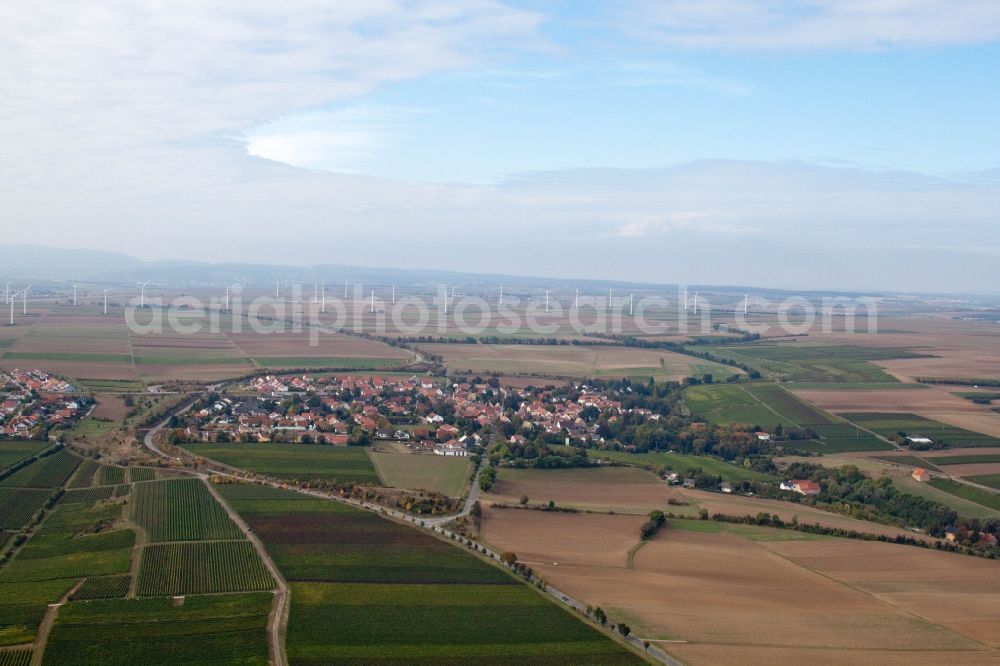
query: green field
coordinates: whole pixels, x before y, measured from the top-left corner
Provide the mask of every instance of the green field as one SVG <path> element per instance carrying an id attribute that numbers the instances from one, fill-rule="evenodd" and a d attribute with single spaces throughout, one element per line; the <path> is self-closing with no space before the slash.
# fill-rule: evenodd
<path id="1" fill-rule="evenodd" d="M 817 383 L 889 384 L 898 382 L 895 378 L 870 361 L 906 358 L 919 358 L 925 356 L 900 348 L 881 348 L 846 345 L 819 345 L 797 342 L 780 344 L 761 343 L 717 346 L 706 348 L 715 356 L 739 362 L 758 370 L 766 377 L 787 381 Z"/>
<path id="2" fill-rule="evenodd" d="M 47 498 L 51 495 L 52 491 L 45 489 L 15 488 L 0 487 L 0 529 L 19 529 L 27 524 L 32 517 L 42 506 Z"/>
<path id="3" fill-rule="evenodd" d="M 316 480 L 379 484 L 379 478 L 364 448 L 320 445 L 265 443 L 261 444 L 241 443 L 226 444 L 190 444 L 184 445 L 191 453 L 213 459 L 223 463 L 258 473 L 280 478 L 305 481 Z"/>
<path id="4" fill-rule="evenodd" d="M 160 596 L 268 590 L 274 587 L 274 582 L 252 544 L 246 540 L 156 544 L 144 547 L 138 574 L 136 594 L 140 596 Z"/>
<path id="5" fill-rule="evenodd" d="M 131 393 L 142 392 L 144 388 L 143 382 L 136 380 L 94 379 L 78 379 L 74 381 L 78 388 L 96 393 Z"/>
<path id="6" fill-rule="evenodd" d="M 438 492 L 453 497 L 460 496 L 468 480 L 471 464 L 468 457 L 451 457 L 420 454 L 369 452 L 375 468 L 385 485 L 397 488 Z"/>
<path id="7" fill-rule="evenodd" d="M 782 420 L 780 416 L 768 408 L 739 385 L 729 384 L 713 384 L 689 387 L 684 392 L 684 402 L 695 415 L 702 417 L 712 423 L 726 425 L 737 423 L 760 426 L 772 431 L 776 424 Z"/>
<path id="8" fill-rule="evenodd" d="M 209 357 L 189 354 L 185 351 L 185 355 L 151 356 L 135 357 L 135 364 L 149 366 L 186 366 L 209 365 L 213 366 L 222 365 L 244 365 L 249 366 L 253 365 L 248 357 L 231 356 L 221 357 Z"/>
<path id="9" fill-rule="evenodd" d="M 100 531 L 108 528 L 114 516 L 121 516 L 121 505 L 94 507 L 83 504 L 64 505 L 60 503 L 40 525 L 37 531 L 0 573 L 0 645 L 16 645 L 32 641 L 48 604 L 60 600 L 80 578 L 129 571 L 134 535 L 130 530 Z"/>
<path id="10" fill-rule="evenodd" d="M 0 471 L 23 459 L 36 454 L 45 449 L 49 445 L 46 443 L 33 441 L 19 440 L 14 440 L 10 441 L 0 441 Z"/>
<path id="11" fill-rule="evenodd" d="M 772 432 L 779 423 L 786 427 L 809 427 L 839 424 L 832 416 L 803 401 L 776 384 L 764 382 L 741 384 L 718 384 L 693 386 L 684 391 L 684 400 L 693 413 L 719 425 L 738 424 L 757 425 Z"/>
<path id="12" fill-rule="evenodd" d="M 151 468 L 139 467 L 130 467 L 128 470 L 129 482 L 133 483 L 136 482 L 150 481 L 156 479 L 156 470 Z"/>
<path id="13" fill-rule="evenodd" d="M 383 369 L 401 365 L 405 362 L 400 359 L 371 357 L 299 357 L 254 357 L 253 361 L 263 368 L 299 368 L 316 367 L 346 369 Z"/>
<path id="14" fill-rule="evenodd" d="M 112 575 L 86 578 L 82 585 L 72 595 L 71 600 L 85 600 L 119 598 L 125 597 L 128 591 L 131 579 L 129 574 Z"/>
<path id="15" fill-rule="evenodd" d="M 0 666 L 29 666 L 32 654 L 32 650 L 28 648 L 23 649 L 0 651 Z"/>
<path id="16" fill-rule="evenodd" d="M 1000 463 L 1000 454 L 990 454 L 976 455 L 935 456 L 932 460 L 934 464 L 943 466 L 965 464 L 992 463 Z"/>
<path id="17" fill-rule="evenodd" d="M 587 455 L 592 458 L 604 458 L 624 463 L 646 467 L 658 465 L 667 469 L 684 472 L 694 468 L 701 468 L 703 472 L 721 477 L 725 481 L 736 483 L 744 481 L 763 480 L 772 480 L 776 478 L 771 475 L 754 471 L 733 465 L 716 458 L 677 453 L 660 452 L 640 453 L 636 454 L 620 451 L 602 451 L 590 450 Z"/>
<path id="18" fill-rule="evenodd" d="M 886 437 L 900 435 L 928 437 L 938 443 L 942 443 L 952 447 L 1000 447 L 1000 439 L 974 432 L 908 413 L 851 413 L 842 415 L 852 422 Z"/>
<path id="19" fill-rule="evenodd" d="M 80 463 L 82 459 L 78 456 L 64 449 L 43 457 L 0 481 L 0 486 L 28 488 L 45 488 L 54 489 L 64 484 Z"/>
<path id="20" fill-rule="evenodd" d="M 987 475 L 981 475 L 965 477 L 970 481 L 993 488 L 1000 490 L 1000 474 L 989 474 Z"/>
<path id="21" fill-rule="evenodd" d="M 219 488 L 230 504 L 244 517 L 263 542 L 292 586 L 287 652 L 292 664 L 621 664 L 642 663 L 641 660 L 493 566 L 427 534 L 333 502 L 255 486 L 226 485 Z"/>
<path id="22" fill-rule="evenodd" d="M 93 485 L 95 476 L 99 468 L 99 464 L 95 461 L 90 459 L 84 459 L 77 469 L 76 473 L 68 483 L 67 487 L 71 489 L 88 488 Z"/>
<path id="23" fill-rule="evenodd" d="M 892 445 L 866 433 L 856 437 L 815 440 L 796 440 L 781 443 L 788 448 L 816 453 L 829 454 L 846 453 L 860 451 L 866 451 L 893 450 Z"/>
<path id="24" fill-rule="evenodd" d="M 96 486 L 121 484 L 125 482 L 125 469 L 121 467 L 106 465 L 101 465 L 96 477 Z"/>
<path id="25" fill-rule="evenodd" d="M 938 489 L 994 510 L 1000 511 L 1000 494 L 973 487 L 950 479 L 934 478 L 929 481 L 930 485 Z"/>
<path id="26" fill-rule="evenodd" d="M 116 363 L 131 364 L 132 360 L 131 355 L 125 354 L 72 353 L 64 352 L 15 352 L 7 351 L 1 356 L 5 360 L 26 360 L 49 361 L 61 361 L 107 363 Z"/>
<path id="27" fill-rule="evenodd" d="M 241 539 L 242 534 L 237 526 L 231 521 L 223 508 L 215 499 L 200 479 L 175 479 L 136 484 L 132 506 L 132 518 L 146 531 L 151 542 L 212 540 L 217 539 Z"/>
<path id="28" fill-rule="evenodd" d="M 265 666 L 268 662 L 266 627 L 272 600 L 271 593 L 202 596 L 186 598 L 182 605 L 175 605 L 167 598 L 132 599 L 114 599 L 67 603 L 61 608 L 46 647 L 43 663 L 56 666 L 91 665 L 128 666 L 135 664 L 238 665 L 242 664 Z"/>

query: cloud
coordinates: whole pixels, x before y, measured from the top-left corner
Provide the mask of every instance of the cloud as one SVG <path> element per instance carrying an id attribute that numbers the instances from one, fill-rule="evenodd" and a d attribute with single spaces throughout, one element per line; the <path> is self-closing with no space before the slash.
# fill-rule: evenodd
<path id="1" fill-rule="evenodd" d="M 613 234 L 622 237 L 638 237 L 675 232 L 688 231 L 709 234 L 741 235 L 758 233 L 762 231 L 760 227 L 746 226 L 723 222 L 726 212 L 697 211 L 678 211 L 667 214 L 635 214 L 623 216 L 627 221 L 614 229 Z"/>
<path id="2" fill-rule="evenodd" d="M 0 131 L 4 151 L 1 176 L 27 168 L 40 178 L 65 170 L 67 178 L 87 177 L 105 163 L 153 156 L 165 143 L 197 141 L 255 126 L 290 113 L 355 99 L 383 85 L 495 62 L 513 46 L 520 51 L 545 42 L 538 33 L 539 15 L 494 1 L 412 3 L 404 0 L 341 0 L 331 3 L 297 0 L 275 3 L 262 0 L 180 1 L 168 3 L 128 0 L 89 3 L 72 1 L 63 3 L 6 3 L 0 10 L 0 87 L 4 118 Z"/>
<path id="3" fill-rule="evenodd" d="M 975 0 L 704 0 L 697 2 L 682 0 L 664 0 L 658 3 L 635 0 L 618 7 L 616 19 L 631 33 L 656 42 L 686 47 L 734 50 L 840 49 L 866 51 L 898 47 L 925 47 L 992 42 L 1000 39 L 1000 3 Z"/>

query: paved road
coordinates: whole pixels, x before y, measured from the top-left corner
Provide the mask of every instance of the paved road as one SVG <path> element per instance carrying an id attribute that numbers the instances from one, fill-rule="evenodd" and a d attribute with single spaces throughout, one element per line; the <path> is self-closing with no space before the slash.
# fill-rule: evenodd
<path id="1" fill-rule="evenodd" d="M 457 513 L 434 517 L 417 517 L 385 506 L 351 498 L 345 498 L 331 492 L 301 488 L 291 484 L 260 477 L 250 472 L 209 459 L 202 458 L 207 463 L 193 473 L 203 477 L 209 474 L 251 481 L 275 488 L 288 490 L 312 497 L 343 503 L 412 525 L 429 531 L 457 544 L 474 544 L 477 553 L 500 563 L 500 554 L 479 543 L 469 541 L 465 537 L 446 529 L 442 525 L 457 518 L 468 515 L 479 496 L 478 474 L 487 461 L 484 454 L 474 476 L 469 495 L 462 510 Z M 275 579 L 284 583 L 283 579 L 257 538 L 226 503 L 221 501 L 228 513 L 254 543 Z M 171 455 L 161 450 L 155 443 L 155 436 L 167 423 L 168 419 L 149 432 L 144 440 L 146 447 L 158 455 L 173 460 L 186 460 L 195 463 L 195 456 L 179 448 L 180 457 Z M 684 666 L 655 645 L 645 650 L 641 638 L 629 636 L 621 638 L 667 666 Z M 586 614 L 586 604 L 547 584 L 544 591 L 560 603 L 566 604 L 582 614 Z M 270 639 L 281 645 L 280 655 L 284 659 L 284 647 L 280 640 L 280 620 L 272 622 L 270 630 Z M 538 584 L 539 580 L 533 576 L 530 582 Z M 286 594 L 281 603 L 285 605 L 287 598 L 287 585 Z M 613 625 L 614 621 L 609 618 L 609 623 Z M 176 413 L 183 413 L 188 407 Z M 275 612 L 276 619 L 281 615 Z"/>

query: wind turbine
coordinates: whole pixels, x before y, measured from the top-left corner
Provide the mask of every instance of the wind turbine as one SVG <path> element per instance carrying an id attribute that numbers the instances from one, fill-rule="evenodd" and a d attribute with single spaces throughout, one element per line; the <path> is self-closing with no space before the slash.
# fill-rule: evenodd
<path id="1" fill-rule="evenodd" d="M 105 289 L 103 290 L 104 296 L 104 315 L 108 315 L 108 302 L 107 297 L 109 289 Z"/>
<path id="2" fill-rule="evenodd" d="M 748 294 L 745 294 L 744 306 L 743 313 L 745 317 L 748 313 Z"/>
<path id="3" fill-rule="evenodd" d="M 344 291 L 344 300 L 346 301 L 348 298 L 348 281 L 345 280 Z"/>
<path id="4" fill-rule="evenodd" d="M 545 312 L 548 313 L 549 311 L 549 290 L 545 290 Z"/>
<path id="5" fill-rule="evenodd" d="M 574 303 L 574 308 L 578 310 L 579 304 L 579 290 L 577 287 L 576 291 Z"/>
<path id="6" fill-rule="evenodd" d="M 314 293 L 313 302 L 314 304 L 319 302 L 319 285 L 317 281 L 315 284 L 314 282 Z"/>
<path id="7" fill-rule="evenodd" d="M 275 298 L 277 301 L 280 297 L 280 285 L 281 281 L 276 279 L 276 283 Z"/>
<path id="8" fill-rule="evenodd" d="M 10 306 L 10 325 L 13 326 L 14 324 L 14 307 L 17 293 L 16 292 L 13 294 L 8 294 L 8 299 Z"/>
<path id="9" fill-rule="evenodd" d="M 696 316 L 697 313 L 698 305 L 698 296 L 699 292 L 697 291 L 696 291 L 694 296 L 693 303 L 693 312 Z"/>
<path id="10" fill-rule="evenodd" d="M 391 288 L 392 292 L 391 301 L 392 299 L 392 304 L 395 305 L 396 301 L 395 286 L 394 283 Z"/>
<path id="11" fill-rule="evenodd" d="M 226 285 L 225 290 L 225 309 L 227 312 L 230 308 L 230 287 Z"/>
<path id="12" fill-rule="evenodd" d="M 375 298 L 374 290 L 372 290 L 371 293 L 371 300 L 370 313 L 374 313 L 375 311 L 374 296 Z"/>
<path id="13" fill-rule="evenodd" d="M 688 309 L 688 291 L 687 287 L 685 287 L 684 292 L 684 311 L 686 312 Z"/>
<path id="14" fill-rule="evenodd" d="M 502 304 L 503 296 L 503 287 L 502 285 L 500 286 L 498 302 L 498 307 Z"/>
<path id="15" fill-rule="evenodd" d="M 321 309 L 320 307 L 321 312 L 325 313 L 325 299 L 326 301 L 325 292 L 325 277 L 322 281 L 321 290 Z"/>
<path id="16" fill-rule="evenodd" d="M 140 308 L 144 308 L 144 291 L 145 287 L 148 283 L 148 281 L 141 283 L 137 286 L 140 286 Z"/>
<path id="17" fill-rule="evenodd" d="M 23 309 L 22 314 L 26 316 L 27 310 L 27 306 L 28 292 L 31 286 L 31 285 L 24 288 L 23 295 Z"/>
<path id="18" fill-rule="evenodd" d="M 78 304 L 77 299 L 77 284 L 73 284 L 73 304 L 75 308 Z"/>
<path id="19" fill-rule="evenodd" d="M 633 304 L 634 294 L 630 294 L 629 299 L 629 313 L 631 317 L 633 314 Z"/>
<path id="20" fill-rule="evenodd" d="M 612 299 L 613 289 L 609 288 L 608 309 L 611 309 L 612 305 Z"/>
<path id="21" fill-rule="evenodd" d="M 10 289 L 10 285 L 12 281 L 8 281 L 6 284 L 5 289 L 5 302 L 10 302 L 11 300 Z"/>

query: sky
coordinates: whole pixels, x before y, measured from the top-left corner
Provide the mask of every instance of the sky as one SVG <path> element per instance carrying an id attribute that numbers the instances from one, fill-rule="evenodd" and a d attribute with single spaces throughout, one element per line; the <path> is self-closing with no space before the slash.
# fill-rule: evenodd
<path id="1" fill-rule="evenodd" d="M 54 2 L 0 5 L 0 227 L 4 241 L 120 251 L 145 259 L 351 264 L 572 277 L 796 288 L 949 291 L 1000 291 L 1000 8 L 1000 3 L 964 0 L 725 0 L 641 2 L 318 0 L 173 1 Z"/>

